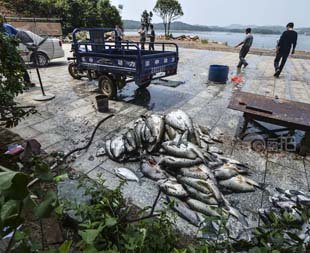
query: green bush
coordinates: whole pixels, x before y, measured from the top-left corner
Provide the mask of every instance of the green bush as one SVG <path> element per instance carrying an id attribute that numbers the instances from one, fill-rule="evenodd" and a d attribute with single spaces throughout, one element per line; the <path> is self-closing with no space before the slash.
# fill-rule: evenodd
<path id="1" fill-rule="evenodd" d="M 30 114 L 35 112 L 33 106 L 22 106 L 18 105 L 15 101 L 16 96 L 22 93 L 27 88 L 23 78 L 23 76 L 26 70 L 24 65 L 17 50 L 18 42 L 14 37 L 9 37 L 0 32 L 0 126 L 11 127 L 17 125 L 19 120 L 24 117 Z"/>

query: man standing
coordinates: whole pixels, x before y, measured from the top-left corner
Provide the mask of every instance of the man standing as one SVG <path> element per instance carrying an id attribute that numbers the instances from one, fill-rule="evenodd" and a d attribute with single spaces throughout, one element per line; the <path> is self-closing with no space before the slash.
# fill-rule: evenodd
<path id="1" fill-rule="evenodd" d="M 287 29 L 281 36 L 277 46 L 276 56 L 274 62 L 275 72 L 274 76 L 277 78 L 279 77 L 283 69 L 288 57 L 290 53 L 290 52 L 294 55 L 297 42 L 297 36 L 298 38 L 297 32 L 293 30 L 294 26 L 294 23 L 288 23 L 287 25 Z M 293 46 L 292 53 L 291 51 L 292 45 Z M 280 61 L 281 59 L 281 64 L 279 65 Z"/>
<path id="2" fill-rule="evenodd" d="M 241 69 L 242 65 L 246 68 L 248 64 L 245 59 L 245 58 L 249 51 L 253 43 L 253 36 L 251 33 L 251 28 L 247 28 L 245 31 L 246 35 L 245 39 L 235 47 L 237 48 L 242 45 L 241 49 L 239 53 L 239 58 L 240 60 L 238 65 L 237 66 L 238 69 Z"/>
<path id="3" fill-rule="evenodd" d="M 149 50 L 152 51 L 156 50 L 155 49 L 154 47 L 155 37 L 155 33 L 153 24 L 150 25 L 151 32 L 149 36 L 150 38 Z"/>
<path id="4" fill-rule="evenodd" d="M 116 48 L 121 48 L 121 42 L 123 38 L 123 32 L 119 25 L 116 25 L 115 28 L 115 38 Z"/>
<path id="5" fill-rule="evenodd" d="M 145 49 L 146 35 L 145 29 L 143 24 L 141 27 L 141 28 L 138 33 L 140 34 L 140 38 L 141 50 L 144 50 Z"/>

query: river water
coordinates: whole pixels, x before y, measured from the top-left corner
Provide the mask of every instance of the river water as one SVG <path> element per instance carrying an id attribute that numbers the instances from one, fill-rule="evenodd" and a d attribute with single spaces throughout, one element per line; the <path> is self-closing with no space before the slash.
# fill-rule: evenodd
<path id="1" fill-rule="evenodd" d="M 189 31 L 171 31 L 174 37 L 182 35 L 198 36 L 202 39 L 207 39 L 207 40 L 223 42 L 223 43 L 227 42 L 229 46 L 234 46 L 241 42 L 244 38 L 246 34 L 240 33 L 216 32 L 211 32 Z M 262 48 L 271 49 L 275 48 L 276 44 L 280 37 L 280 33 L 279 35 L 270 34 L 272 35 L 258 34 L 253 34 L 254 38 L 253 47 L 258 48 Z M 302 35 L 298 36 L 297 50 L 310 51 L 310 36 Z M 133 30 L 125 30 L 125 34 L 130 35 L 138 35 L 137 31 Z M 164 34 L 164 31 L 157 30 L 156 33 L 158 36 Z"/>

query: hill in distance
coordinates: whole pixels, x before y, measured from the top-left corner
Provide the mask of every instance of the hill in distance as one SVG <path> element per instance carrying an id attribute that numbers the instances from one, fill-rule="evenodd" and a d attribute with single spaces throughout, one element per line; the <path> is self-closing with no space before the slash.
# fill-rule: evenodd
<path id="1" fill-rule="evenodd" d="M 252 28 L 254 33 L 269 34 L 278 34 L 282 33 L 285 29 L 285 27 L 279 26 L 263 26 L 249 25 L 249 26 L 234 24 L 225 27 L 213 26 L 193 25 L 178 21 L 171 23 L 171 30 L 176 30 L 176 31 L 180 30 L 193 31 L 208 31 L 231 32 L 242 32 L 248 27 Z M 123 20 L 125 30 L 126 29 L 139 29 L 141 24 L 139 21 L 129 20 Z M 297 31 L 302 34 L 310 34 L 310 28 L 296 28 L 296 32 Z M 156 30 L 163 30 L 164 28 L 163 23 L 155 23 L 154 26 Z"/>

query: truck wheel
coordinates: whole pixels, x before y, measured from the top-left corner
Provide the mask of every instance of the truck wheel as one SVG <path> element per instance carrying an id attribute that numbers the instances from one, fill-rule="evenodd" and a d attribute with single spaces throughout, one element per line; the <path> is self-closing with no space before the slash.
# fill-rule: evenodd
<path id="1" fill-rule="evenodd" d="M 75 79 L 79 80 L 80 78 L 81 80 L 81 76 L 79 74 L 76 63 L 72 62 L 71 62 L 68 67 L 69 74 Z"/>
<path id="2" fill-rule="evenodd" d="M 105 75 L 101 75 L 98 80 L 98 84 L 100 92 L 104 95 L 108 97 L 110 99 L 115 98 L 117 94 L 117 88 L 113 81 L 109 76 Z"/>
<path id="3" fill-rule="evenodd" d="M 144 89 L 148 87 L 151 83 L 151 80 L 145 82 L 144 83 L 139 85 L 139 88 L 144 88 Z"/>

